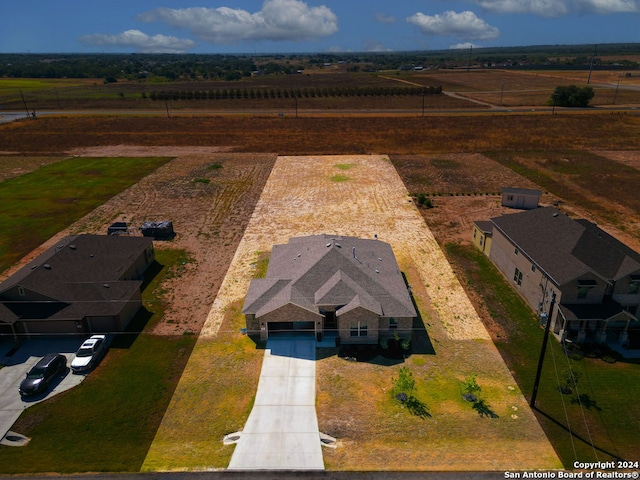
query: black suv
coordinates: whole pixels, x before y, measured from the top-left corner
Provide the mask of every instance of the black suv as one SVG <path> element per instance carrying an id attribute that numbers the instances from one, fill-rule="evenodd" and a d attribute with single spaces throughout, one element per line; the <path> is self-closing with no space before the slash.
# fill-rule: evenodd
<path id="1" fill-rule="evenodd" d="M 51 353 L 46 355 L 40 360 L 35 365 L 26 375 L 26 378 L 20 383 L 19 390 L 21 396 L 35 395 L 44 392 L 51 380 L 61 373 L 65 371 L 67 366 L 67 360 L 64 355 L 57 353 Z"/>

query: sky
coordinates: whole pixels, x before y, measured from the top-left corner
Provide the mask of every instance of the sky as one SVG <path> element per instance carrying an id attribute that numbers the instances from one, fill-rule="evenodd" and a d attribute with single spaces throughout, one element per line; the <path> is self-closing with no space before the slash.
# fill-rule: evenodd
<path id="1" fill-rule="evenodd" d="M 591 44 L 640 42 L 640 0 L 0 0 L 0 53 L 198 53 L 241 54 L 348 52 L 379 52 L 543 45 Z"/>

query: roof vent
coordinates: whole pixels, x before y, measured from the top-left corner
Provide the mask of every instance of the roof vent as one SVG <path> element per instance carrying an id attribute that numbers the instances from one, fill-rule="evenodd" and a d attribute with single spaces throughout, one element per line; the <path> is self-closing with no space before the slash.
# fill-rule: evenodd
<path id="1" fill-rule="evenodd" d="M 50 264 L 44 264 L 43 267 L 48 270 L 52 270 L 50 269 L 52 268 Z"/>
<path id="2" fill-rule="evenodd" d="M 341 248 L 341 245 L 337 243 L 334 245 L 339 248 Z"/>
<path id="3" fill-rule="evenodd" d="M 69 244 L 69 248 L 72 250 L 76 250 L 76 248 L 77 248 L 75 244 L 71 244 L 70 246 Z"/>
<path id="4" fill-rule="evenodd" d="M 107 283 L 106 283 L 102 285 L 104 286 L 102 287 L 106 288 L 110 288 L 110 285 Z"/>
<path id="5" fill-rule="evenodd" d="M 329 247 L 333 244 L 330 242 L 326 244 L 326 247 Z"/>
<path id="6" fill-rule="evenodd" d="M 378 269 L 375 270 L 376 273 L 380 273 Z"/>
<path id="7" fill-rule="evenodd" d="M 558 217 L 559 213 L 558 215 L 558 212 L 554 212 L 553 215 L 553 217 Z"/>

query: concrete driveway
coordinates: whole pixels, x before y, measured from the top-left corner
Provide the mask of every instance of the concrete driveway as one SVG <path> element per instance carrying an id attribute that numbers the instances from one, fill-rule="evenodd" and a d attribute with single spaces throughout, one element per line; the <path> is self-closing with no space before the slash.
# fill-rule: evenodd
<path id="1" fill-rule="evenodd" d="M 274 336 L 268 339 L 254 406 L 237 443 L 228 468 L 232 470 L 323 470 L 324 466 L 321 448 L 320 436 L 315 407 L 315 358 L 316 341 L 313 336 Z"/>
<path id="2" fill-rule="evenodd" d="M 52 352 L 64 354 L 67 358 L 67 365 L 69 365 L 75 353 L 84 339 L 79 337 L 52 337 L 26 340 L 16 348 L 10 338 L 0 342 L 0 364 L 5 365 L 0 370 L 0 442 L 4 439 L 7 433 L 23 411 L 30 406 L 40 402 L 56 394 L 74 387 L 81 383 L 85 376 L 72 374 L 70 369 L 51 382 L 45 394 L 29 398 L 22 399 L 18 390 L 19 385 L 31 367 L 45 355 Z"/>

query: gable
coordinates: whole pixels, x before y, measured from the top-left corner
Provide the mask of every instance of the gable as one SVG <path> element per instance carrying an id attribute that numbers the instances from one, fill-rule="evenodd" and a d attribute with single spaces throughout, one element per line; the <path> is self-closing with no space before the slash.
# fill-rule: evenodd
<path id="1" fill-rule="evenodd" d="M 326 281 L 314 294 L 314 303 L 317 305 L 329 305 L 334 306 L 347 304 L 354 296 L 359 289 L 356 283 L 346 275 L 342 270 L 338 270 L 335 274 Z"/>

